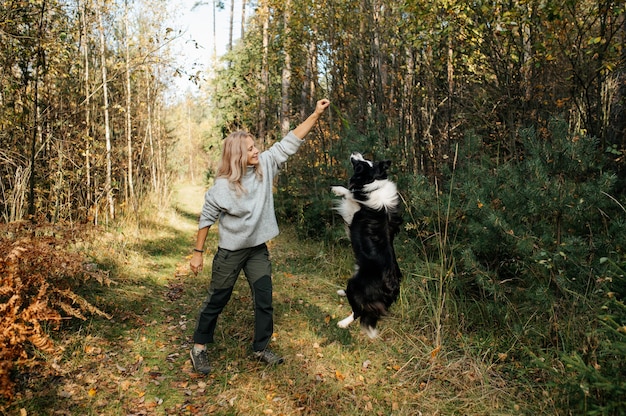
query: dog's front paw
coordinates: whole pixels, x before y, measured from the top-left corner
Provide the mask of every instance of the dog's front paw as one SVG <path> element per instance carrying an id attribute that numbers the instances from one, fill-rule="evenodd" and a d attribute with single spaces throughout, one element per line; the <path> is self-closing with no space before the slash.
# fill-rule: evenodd
<path id="1" fill-rule="evenodd" d="M 339 196 L 346 196 L 349 194 L 349 190 L 342 186 L 332 186 L 331 189 L 331 191 L 334 195 Z"/>
<path id="2" fill-rule="evenodd" d="M 342 320 L 338 322 L 337 326 L 344 329 L 347 328 L 354 320 L 354 313 L 351 313 L 349 316 Z"/>

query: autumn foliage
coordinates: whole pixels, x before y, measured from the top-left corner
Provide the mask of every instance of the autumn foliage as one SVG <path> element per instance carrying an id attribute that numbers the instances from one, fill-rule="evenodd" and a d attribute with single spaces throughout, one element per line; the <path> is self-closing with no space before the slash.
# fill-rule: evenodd
<path id="1" fill-rule="evenodd" d="M 0 317 L 0 397 L 11 398 L 15 384 L 11 373 L 16 369 L 22 369 L 45 363 L 42 354 L 58 354 L 61 350 L 51 338 L 51 331 L 59 329 L 63 320 L 75 318 L 86 320 L 85 314 L 94 314 L 110 318 L 107 314 L 76 293 L 75 288 L 89 279 L 95 279 L 101 284 L 112 284 L 107 275 L 86 261 L 86 257 L 74 248 L 82 231 L 70 226 L 50 225 L 38 227 L 26 221 L 0 226 Z"/>

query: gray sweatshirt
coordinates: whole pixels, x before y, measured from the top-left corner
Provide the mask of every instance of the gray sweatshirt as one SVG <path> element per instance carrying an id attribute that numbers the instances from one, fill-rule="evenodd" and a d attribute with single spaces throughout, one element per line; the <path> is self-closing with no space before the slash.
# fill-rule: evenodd
<path id="1" fill-rule="evenodd" d="M 293 155 L 304 141 L 296 137 L 293 132 L 289 132 L 280 142 L 276 142 L 272 147 L 259 155 L 259 163 L 263 172 L 262 180 L 258 180 L 253 167 L 248 167 L 241 182 L 247 192 L 240 195 L 230 186 L 227 178 L 218 178 L 206 194 L 199 222 L 199 229 L 213 225 L 219 220 L 219 247 L 229 250 L 235 250 L 257 246 L 277 236 L 279 232 L 274 210 L 273 189 L 273 180 L 279 169 L 289 156 Z"/>

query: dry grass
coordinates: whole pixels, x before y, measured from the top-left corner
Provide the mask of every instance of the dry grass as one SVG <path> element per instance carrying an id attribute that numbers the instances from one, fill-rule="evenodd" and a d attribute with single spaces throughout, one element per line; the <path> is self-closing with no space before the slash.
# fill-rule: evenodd
<path id="1" fill-rule="evenodd" d="M 339 329 L 335 323 L 350 312 L 346 301 L 334 293 L 343 286 L 352 268 L 350 250 L 309 242 L 299 242 L 287 228 L 271 245 L 275 299 L 275 338 L 271 347 L 286 357 L 286 364 L 271 369 L 249 359 L 252 330 L 251 296 L 244 277 L 240 278 L 233 297 L 218 322 L 217 341 L 209 356 L 215 369 L 206 377 L 192 372 L 188 356 L 196 316 L 208 284 L 208 269 L 199 277 L 190 276 L 187 264 L 195 233 L 195 218 L 201 206 L 202 188 L 187 186 L 174 195 L 175 209 L 145 218 L 138 232 L 111 232 L 103 234 L 87 248 L 98 263 L 106 266 L 119 284 L 111 288 L 88 287 L 85 296 L 114 317 L 110 322 L 100 317 L 67 328 L 61 341 L 65 347 L 64 361 L 55 363 L 57 376 L 44 378 L 36 374 L 22 374 L 19 379 L 21 389 L 15 402 L 3 407 L 8 414 L 115 415 L 370 415 L 504 415 L 525 413 L 513 395 L 515 386 L 500 374 L 495 362 L 452 336 L 441 348 L 435 348 L 427 310 L 420 303 L 421 283 L 414 279 L 405 280 L 401 300 L 395 305 L 392 315 L 381 324 L 381 337 L 372 341 L 360 333 L 357 324 L 346 330 Z M 212 229 L 207 246 L 211 252 L 215 249 L 217 236 Z M 207 253 L 207 266 L 212 254 Z"/>

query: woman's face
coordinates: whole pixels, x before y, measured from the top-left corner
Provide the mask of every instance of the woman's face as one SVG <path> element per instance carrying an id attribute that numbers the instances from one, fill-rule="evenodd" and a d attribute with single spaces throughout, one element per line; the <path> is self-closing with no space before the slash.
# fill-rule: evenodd
<path id="1" fill-rule="evenodd" d="M 249 137 L 246 138 L 247 154 L 247 162 L 248 166 L 254 166 L 258 165 L 259 161 L 258 157 L 259 153 L 259 151 L 256 147 L 253 139 Z"/>

